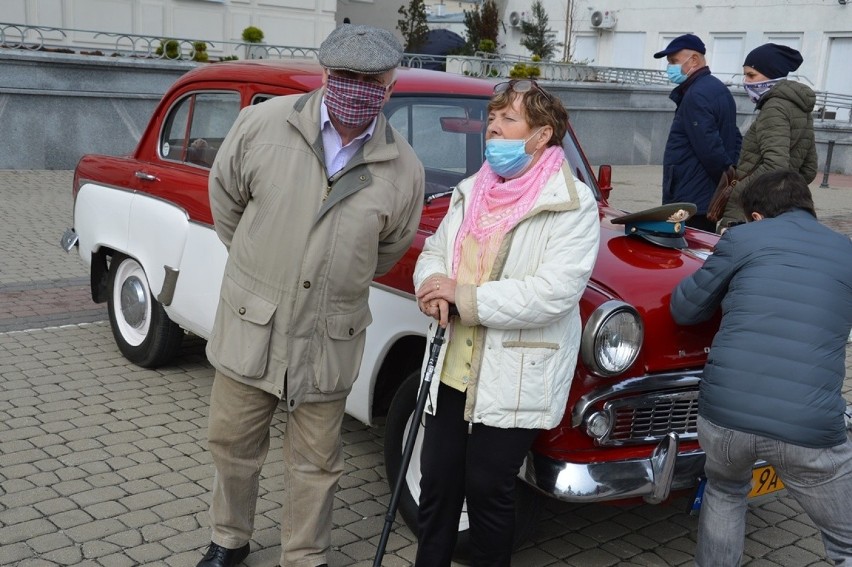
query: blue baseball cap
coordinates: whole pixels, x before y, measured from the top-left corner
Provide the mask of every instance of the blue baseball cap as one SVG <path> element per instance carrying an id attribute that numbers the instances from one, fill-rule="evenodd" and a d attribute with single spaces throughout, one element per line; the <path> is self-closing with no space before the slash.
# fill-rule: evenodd
<path id="1" fill-rule="evenodd" d="M 674 38 L 665 49 L 655 53 L 653 57 L 659 59 L 680 51 L 684 49 L 692 50 L 702 54 L 706 54 L 706 48 L 702 40 L 697 36 L 693 34 L 686 34 Z"/>

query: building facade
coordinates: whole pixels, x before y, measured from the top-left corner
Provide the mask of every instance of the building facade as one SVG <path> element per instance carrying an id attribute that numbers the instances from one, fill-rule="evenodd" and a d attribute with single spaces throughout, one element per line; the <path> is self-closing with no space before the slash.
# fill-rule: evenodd
<path id="1" fill-rule="evenodd" d="M 76 30 L 80 32 L 66 32 L 64 36 L 44 31 L 45 43 L 99 49 L 107 52 L 115 47 L 116 39 L 113 35 L 96 36 L 88 31 L 156 37 L 167 37 L 208 41 L 211 55 L 231 54 L 237 48 L 227 42 L 240 42 L 243 29 L 249 26 L 259 27 L 264 33 L 264 41 L 269 44 L 305 47 L 317 47 L 336 25 L 337 0 L 2 0 L 0 22 Z"/>
<path id="2" fill-rule="evenodd" d="M 756 46 L 769 42 L 784 44 L 801 51 L 805 61 L 797 72 L 797 79 L 817 90 L 852 95 L 852 74 L 848 70 L 852 54 L 852 0 L 656 0 L 652 2 L 638 2 L 634 0 L 541 0 L 557 41 L 567 43 L 571 60 L 601 66 L 648 69 L 665 69 L 665 60 L 655 60 L 652 55 L 667 45 L 672 38 L 685 33 L 696 33 L 706 44 L 708 62 L 714 74 L 734 83 L 742 81 L 742 63 L 747 53 Z M 504 54 L 530 56 L 529 52 L 520 45 L 521 35 L 519 21 L 529 17 L 529 0 L 503 0 L 503 20 L 506 32 L 500 38 Z M 564 59 L 566 52 L 562 47 L 558 59 Z"/>
<path id="3" fill-rule="evenodd" d="M 707 46 L 707 57 L 713 73 L 733 84 L 741 82 L 742 62 L 749 51 L 762 43 L 773 42 L 788 45 L 801 51 L 805 61 L 794 77 L 817 90 L 852 96 L 852 74 L 847 71 L 852 55 L 852 0 L 657 0 L 653 3 L 630 0 L 542 0 L 555 40 L 561 43 L 555 59 L 608 67 L 664 69 L 666 60 L 656 60 L 651 56 L 676 36 L 688 32 L 701 36 Z M 2 0 L 2 22 L 69 29 L 205 40 L 213 44 L 207 48 L 211 55 L 243 54 L 235 44 L 241 41 L 241 30 L 250 25 L 262 28 L 267 44 L 316 48 L 333 28 L 346 20 L 390 29 L 398 35 L 399 6 L 408 6 L 411 0 Z M 527 57 L 531 55 L 521 44 L 521 21 L 530 18 L 530 0 L 496 0 L 502 23 L 498 43 L 501 55 Z M 425 0 L 431 27 L 449 29 L 464 36 L 463 13 L 480 5 L 482 0 Z M 110 50 L 116 37 L 71 32 L 50 40 L 54 43 Z"/>

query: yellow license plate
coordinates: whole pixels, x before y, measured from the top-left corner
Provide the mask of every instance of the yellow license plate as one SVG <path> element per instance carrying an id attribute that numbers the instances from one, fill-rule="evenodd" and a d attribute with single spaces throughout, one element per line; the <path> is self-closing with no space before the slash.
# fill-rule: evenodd
<path id="1" fill-rule="evenodd" d="M 748 496 L 752 498 L 772 493 L 780 490 L 784 488 L 783 483 L 772 466 L 767 465 L 758 467 L 753 470 L 753 484 L 752 489 Z"/>

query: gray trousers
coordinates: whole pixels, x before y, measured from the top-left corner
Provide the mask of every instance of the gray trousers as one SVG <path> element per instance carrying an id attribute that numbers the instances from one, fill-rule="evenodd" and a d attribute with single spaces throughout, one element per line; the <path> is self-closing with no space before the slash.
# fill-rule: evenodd
<path id="1" fill-rule="evenodd" d="M 740 565 L 744 547 L 747 496 L 751 489 L 753 464 L 761 458 L 774 466 L 789 493 L 802 507 L 821 533 L 829 560 L 838 566 L 852 567 L 852 461 L 852 440 L 838 446 L 824 449 L 808 448 L 725 428 L 699 417 L 698 422 L 699 442 L 707 457 L 705 468 L 707 483 L 700 512 L 695 564 L 701 567 L 734 567 Z"/>
<path id="2" fill-rule="evenodd" d="M 331 540 L 333 502 L 336 489 L 344 468 L 341 433 L 346 399 L 323 403 L 304 403 L 286 415 L 287 422 L 282 442 L 284 459 L 284 481 L 282 505 L 280 565 L 286 567 L 313 567 L 326 562 Z M 227 548 L 240 548 L 252 538 L 260 474 L 270 445 L 270 424 L 280 401 L 277 397 L 231 379 L 216 371 L 211 395 L 208 438 L 215 469 L 210 517 L 213 542 Z"/>

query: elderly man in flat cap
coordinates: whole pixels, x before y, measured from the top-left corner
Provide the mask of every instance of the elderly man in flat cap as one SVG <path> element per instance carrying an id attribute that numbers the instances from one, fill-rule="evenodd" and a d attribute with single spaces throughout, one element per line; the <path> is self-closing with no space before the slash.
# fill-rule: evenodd
<path id="1" fill-rule="evenodd" d="M 669 96 L 677 106 L 667 141 L 663 160 L 662 203 L 690 202 L 696 204 L 697 212 L 685 223 L 689 226 L 712 232 L 717 226 L 706 218 L 706 214 L 713 194 L 722 176 L 738 162 L 742 138 L 736 122 L 736 107 L 732 94 L 720 80 L 712 75 L 705 59 L 706 48 L 702 40 L 694 34 L 685 34 L 673 39 L 666 48 L 654 54 L 655 59 L 666 57 L 668 62 L 667 75 L 676 86 Z"/>
<path id="2" fill-rule="evenodd" d="M 229 251 L 215 323 L 206 351 L 216 371 L 211 394 L 208 439 L 215 469 L 210 512 L 211 544 L 197 567 L 227 567 L 239 564 L 248 554 L 253 529 L 259 476 L 269 448 L 271 419 L 280 405 L 285 411 L 281 566 L 312 567 L 326 564 L 331 537 L 334 494 L 344 468 L 341 433 L 346 398 L 358 373 L 370 314 L 368 296 L 371 279 L 390 270 L 410 246 L 418 226 L 424 191 L 424 169 L 411 148 L 380 113 L 392 90 L 403 48 L 389 31 L 359 25 L 337 27 L 322 44 L 317 55 L 323 68 L 323 88 L 303 95 L 283 96 L 243 110 L 220 148 L 209 177 L 210 204 L 217 234 Z"/>

